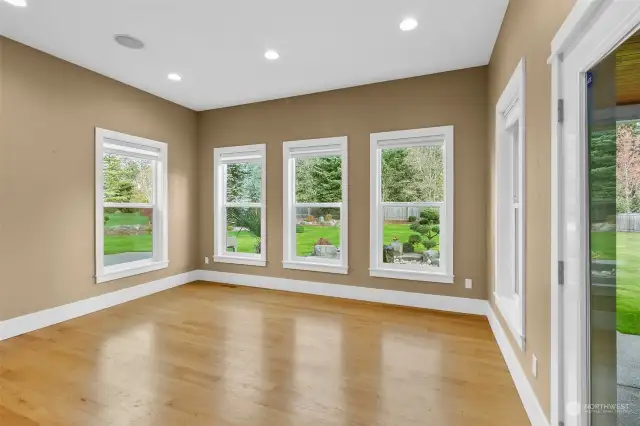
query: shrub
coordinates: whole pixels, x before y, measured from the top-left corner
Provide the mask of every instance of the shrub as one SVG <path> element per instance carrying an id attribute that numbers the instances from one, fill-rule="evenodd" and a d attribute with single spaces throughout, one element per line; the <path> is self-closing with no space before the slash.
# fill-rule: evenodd
<path id="1" fill-rule="evenodd" d="M 233 226 L 232 225 L 228 225 L 227 227 L 227 231 L 231 231 L 233 230 Z"/>
<path id="2" fill-rule="evenodd" d="M 439 213 L 437 209 L 432 208 L 428 208 L 423 210 L 420 212 L 420 217 L 427 220 L 429 224 L 435 224 L 439 223 Z"/>
<path id="3" fill-rule="evenodd" d="M 332 245 L 329 242 L 329 240 L 323 237 L 321 237 L 316 243 L 315 245 Z"/>
<path id="4" fill-rule="evenodd" d="M 417 218 L 416 216 L 409 216 L 408 218 L 408 222 L 415 222 Z"/>
<path id="5" fill-rule="evenodd" d="M 403 253 L 412 253 L 414 252 L 414 248 L 412 244 L 410 243 L 405 242 L 404 244 L 403 242 Z"/>
<path id="6" fill-rule="evenodd" d="M 326 222 L 327 221 L 331 221 L 332 219 L 332 215 L 330 214 L 326 214 L 324 218 Z"/>
<path id="7" fill-rule="evenodd" d="M 417 223 L 412 224 L 410 228 L 410 230 L 417 232 L 420 234 L 424 235 L 428 233 L 430 229 L 431 228 L 427 225 L 422 225 L 416 222 Z"/>
<path id="8" fill-rule="evenodd" d="M 432 208 L 428 208 L 420 211 L 420 218 L 418 222 L 415 222 L 410 225 L 410 230 L 419 233 L 423 237 L 429 240 L 433 240 L 437 236 L 440 234 L 439 219 L 439 213 L 437 209 Z"/>
<path id="9" fill-rule="evenodd" d="M 307 222 L 312 223 L 315 221 L 315 217 L 312 215 L 308 215 L 307 218 Z"/>
<path id="10" fill-rule="evenodd" d="M 412 245 L 413 246 L 421 242 L 422 239 L 420 235 L 416 234 L 411 234 L 413 235 L 409 236 L 408 243 Z"/>
<path id="11" fill-rule="evenodd" d="M 434 248 L 437 244 L 434 240 L 430 239 L 424 239 L 422 242 L 422 243 L 426 250 L 430 250 Z"/>

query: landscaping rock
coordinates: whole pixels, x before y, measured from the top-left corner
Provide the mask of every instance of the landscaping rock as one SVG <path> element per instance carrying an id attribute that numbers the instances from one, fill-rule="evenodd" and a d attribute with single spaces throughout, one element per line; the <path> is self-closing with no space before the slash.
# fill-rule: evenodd
<path id="1" fill-rule="evenodd" d="M 439 266 L 440 252 L 437 250 L 427 250 L 422 253 L 423 259 L 424 262 L 430 265 L 437 266 Z"/>
<path id="2" fill-rule="evenodd" d="M 122 235 L 141 235 L 150 233 L 151 229 L 150 225 L 118 225 L 120 226 L 105 227 L 104 230 L 105 235 L 115 236 Z"/>
<path id="3" fill-rule="evenodd" d="M 322 257 L 327 258 L 338 258 L 338 250 L 336 246 L 330 245 L 315 245 L 314 248 L 314 256 Z"/>
<path id="4" fill-rule="evenodd" d="M 403 261 L 413 263 L 418 262 L 422 262 L 423 260 L 423 255 L 419 253 L 406 253 L 402 255 L 402 259 Z"/>

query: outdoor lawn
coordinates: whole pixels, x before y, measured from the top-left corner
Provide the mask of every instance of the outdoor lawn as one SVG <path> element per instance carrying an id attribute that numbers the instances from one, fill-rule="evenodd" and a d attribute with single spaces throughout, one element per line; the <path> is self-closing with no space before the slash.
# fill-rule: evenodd
<path id="1" fill-rule="evenodd" d="M 297 256 L 309 256 L 313 251 L 314 244 L 321 238 L 327 238 L 332 245 L 339 245 L 340 227 L 303 226 L 304 232 L 296 234 L 296 252 Z M 408 242 L 409 236 L 417 233 L 409 229 L 410 223 L 404 223 L 396 224 L 394 223 L 384 224 L 383 236 L 384 244 L 389 245 L 396 236 L 400 242 Z M 250 233 L 245 231 L 238 232 L 229 232 L 228 236 L 237 236 L 238 252 L 252 253 L 255 245 L 254 240 Z M 360 249 L 368 250 L 368 242 L 361 243 Z M 416 245 L 416 251 L 423 251 L 424 247 L 420 243 Z M 435 241 L 439 242 L 439 237 L 435 237 Z"/>
<path id="2" fill-rule="evenodd" d="M 152 234 L 145 234 L 143 235 L 104 235 L 104 254 L 109 255 L 130 252 L 152 252 Z M 115 213 L 109 214 L 105 213 L 109 220 L 105 224 L 105 228 L 123 225 L 143 225 L 149 223 L 149 218 L 137 213 Z"/>
<path id="3" fill-rule="evenodd" d="M 308 256 L 312 254 L 316 243 L 320 238 L 327 238 L 332 245 L 339 246 L 340 238 L 340 228 L 336 226 L 303 226 L 304 232 L 296 234 L 296 256 Z M 228 236 L 235 236 L 237 239 L 237 252 L 253 253 L 255 242 L 251 234 L 245 230 L 238 232 L 228 232 Z"/>
<path id="4" fill-rule="evenodd" d="M 592 232 L 592 252 L 595 252 L 600 259 L 609 260 L 617 260 L 616 293 L 616 306 L 617 328 L 620 333 L 640 335 L 640 233 L 622 232 L 617 233 L 611 232 Z"/>
<path id="5" fill-rule="evenodd" d="M 419 235 L 418 233 L 409 229 L 411 223 L 385 223 L 383 229 L 383 236 L 384 244 L 387 245 L 392 244 L 394 236 L 398 238 L 399 242 L 403 243 L 408 242 L 410 236 L 415 234 Z M 421 252 L 425 250 L 424 246 L 420 243 L 417 243 L 414 248 L 415 252 Z M 434 237 L 435 243 L 439 243 L 439 236 Z M 438 245 L 434 249 L 439 250 Z"/>

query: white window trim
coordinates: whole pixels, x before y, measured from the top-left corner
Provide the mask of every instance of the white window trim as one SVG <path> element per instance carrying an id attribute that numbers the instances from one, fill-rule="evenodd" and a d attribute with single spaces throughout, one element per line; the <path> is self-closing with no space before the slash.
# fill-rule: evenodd
<path id="1" fill-rule="evenodd" d="M 526 172 L 525 151 L 525 63 L 523 58 L 517 66 L 496 105 L 496 119 L 495 136 L 496 140 L 495 161 L 497 171 L 495 175 L 494 189 L 497 198 L 496 209 L 494 213 L 494 228 L 496 232 L 496 239 L 494 259 L 494 298 L 498 308 L 520 349 L 524 351 L 525 347 L 525 310 L 526 302 L 525 267 L 526 251 L 525 176 Z M 518 123 L 519 166 L 521 170 L 518 214 L 519 212 L 519 226 L 516 231 L 519 235 L 519 254 L 517 263 L 521 287 L 518 295 L 514 292 L 510 294 L 505 289 L 514 287 L 514 277 L 508 280 L 503 277 L 505 266 L 513 264 L 511 259 L 505 259 L 501 252 L 499 228 L 504 225 L 500 223 L 499 216 L 503 201 L 512 198 L 511 187 L 501 184 L 505 181 L 500 179 L 504 166 L 501 160 L 506 141 L 508 129 L 517 121 Z"/>
<path id="2" fill-rule="evenodd" d="M 266 240 L 267 235 L 266 228 L 266 144 L 253 144 L 240 146 L 214 148 L 214 171 L 213 175 L 214 199 L 214 251 L 213 262 L 263 267 L 266 266 L 267 247 Z M 237 154 L 239 158 L 238 163 L 255 162 L 261 164 L 261 201 L 257 203 L 244 203 L 261 209 L 261 254 L 241 253 L 232 253 L 226 252 L 226 216 L 224 212 L 226 192 L 224 179 L 221 174 L 221 166 L 227 163 L 222 161 L 222 156 Z"/>
<path id="3" fill-rule="evenodd" d="M 101 283 L 166 268 L 169 264 L 168 251 L 168 147 L 165 143 L 100 128 L 95 128 L 95 147 L 96 155 L 95 159 L 96 187 L 96 222 L 95 226 L 96 238 L 96 282 Z M 152 148 L 158 151 L 158 163 L 155 171 L 154 196 L 154 203 L 149 204 L 139 203 L 128 203 L 127 207 L 142 208 L 153 206 L 154 210 L 153 229 L 153 258 L 149 259 L 110 266 L 104 266 L 104 207 L 114 206 L 121 206 L 117 203 L 104 203 L 104 186 L 103 153 L 110 148 L 104 146 L 108 140 L 112 140 L 123 143 L 130 144 L 131 148 L 122 148 L 121 151 L 125 151 L 134 156 L 144 156 L 144 149 L 136 149 L 135 145 Z"/>
<path id="4" fill-rule="evenodd" d="M 283 147 L 283 268 L 292 269 L 342 274 L 348 274 L 348 143 L 348 137 L 327 138 L 284 142 Z M 340 229 L 340 257 L 339 261 L 324 259 L 313 260 L 309 257 L 299 257 L 295 255 L 296 237 L 294 222 L 295 218 L 295 188 L 294 173 L 295 167 L 294 158 L 291 153 L 292 149 L 309 149 L 309 155 L 320 154 L 327 146 L 337 146 L 342 158 L 342 203 L 334 203 L 336 208 L 341 206 Z"/>
<path id="5" fill-rule="evenodd" d="M 454 126 L 442 126 L 429 128 L 376 133 L 370 135 L 370 276 L 450 284 L 454 283 L 453 264 L 453 249 L 454 215 L 453 209 L 454 197 Z M 421 271 L 398 265 L 391 266 L 382 262 L 380 248 L 383 244 L 382 235 L 383 219 L 381 178 L 381 153 L 382 145 L 402 147 L 415 146 L 423 146 L 430 143 L 444 144 L 445 158 L 445 199 L 440 208 L 445 211 L 441 216 L 441 228 L 445 231 L 441 233 L 440 245 L 445 247 L 441 252 L 441 260 L 443 264 L 443 272 Z M 428 203 L 396 203 L 400 204 L 424 204 L 428 207 Z"/>

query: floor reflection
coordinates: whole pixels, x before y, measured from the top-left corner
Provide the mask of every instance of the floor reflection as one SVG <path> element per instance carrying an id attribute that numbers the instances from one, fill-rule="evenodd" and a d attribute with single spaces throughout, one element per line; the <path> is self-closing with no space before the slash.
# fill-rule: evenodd
<path id="1" fill-rule="evenodd" d="M 182 287 L 0 343 L 0 415 L 10 418 L 25 418 L 44 425 L 79 426 L 425 426 L 508 426 L 528 424 L 524 410 L 485 318 L 452 315 L 261 290 L 196 284 Z"/>

